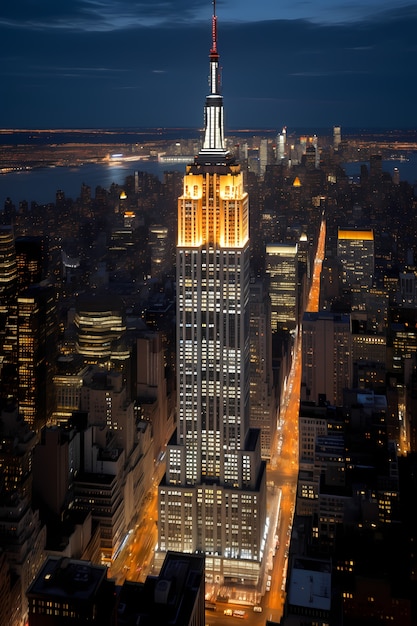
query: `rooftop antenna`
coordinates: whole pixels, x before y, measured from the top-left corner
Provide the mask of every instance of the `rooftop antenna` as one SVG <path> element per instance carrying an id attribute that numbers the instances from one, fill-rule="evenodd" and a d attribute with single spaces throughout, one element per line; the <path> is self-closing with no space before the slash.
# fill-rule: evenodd
<path id="1" fill-rule="evenodd" d="M 216 0 L 213 0 L 212 4 L 213 4 L 212 28 L 212 47 L 210 51 L 210 58 L 218 58 L 217 45 L 217 27 L 216 4 Z"/>

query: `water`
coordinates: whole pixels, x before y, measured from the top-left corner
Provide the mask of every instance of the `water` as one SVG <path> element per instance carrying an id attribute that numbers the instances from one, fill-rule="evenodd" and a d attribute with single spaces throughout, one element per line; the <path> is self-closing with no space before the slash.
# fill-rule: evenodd
<path id="1" fill-rule="evenodd" d="M 417 152 L 411 152 L 413 153 L 408 153 L 404 160 L 387 160 L 383 161 L 382 166 L 383 171 L 388 173 L 392 176 L 395 168 L 398 168 L 401 181 L 406 181 L 412 185 L 417 185 Z M 360 162 L 343 163 L 343 166 L 347 175 L 355 177 L 360 175 L 360 170 L 362 165 L 366 165 L 369 172 L 369 162 Z"/>
<path id="2" fill-rule="evenodd" d="M 54 203 L 57 190 L 62 190 L 66 197 L 75 199 L 79 197 L 82 184 L 90 185 L 94 197 L 96 187 L 100 186 L 107 189 L 114 183 L 123 186 L 127 176 L 133 175 L 135 171 L 143 171 L 154 174 L 162 180 L 164 171 L 178 170 L 185 173 L 185 164 L 162 164 L 155 161 L 138 160 L 126 162 L 121 164 L 93 163 L 82 165 L 78 167 L 58 167 L 41 168 L 25 171 L 0 174 L 0 208 L 8 196 L 17 207 L 19 202 L 25 200 L 29 203 L 33 200 L 39 204 Z"/>
<path id="3" fill-rule="evenodd" d="M 57 190 L 63 190 L 66 197 L 75 199 L 79 197 L 82 184 L 84 183 L 90 186 L 94 197 L 96 187 L 100 186 L 107 189 L 114 183 L 123 185 L 126 177 L 139 170 L 151 173 L 163 180 L 163 172 L 175 170 L 185 173 L 185 164 L 162 164 L 155 161 L 138 160 L 112 165 L 106 163 L 88 164 L 77 167 L 61 167 L 41 168 L 23 172 L 14 172 L 0 175 L 0 208 L 8 196 L 17 207 L 19 202 L 25 200 L 29 203 L 33 200 L 40 204 L 51 203 L 55 202 L 55 195 Z M 417 152 L 408 153 L 406 161 L 394 160 L 383 161 L 383 170 L 392 175 L 395 167 L 399 168 L 400 180 L 408 181 L 412 185 L 417 184 Z M 344 164 L 346 173 L 351 176 L 359 175 L 362 162 Z"/>

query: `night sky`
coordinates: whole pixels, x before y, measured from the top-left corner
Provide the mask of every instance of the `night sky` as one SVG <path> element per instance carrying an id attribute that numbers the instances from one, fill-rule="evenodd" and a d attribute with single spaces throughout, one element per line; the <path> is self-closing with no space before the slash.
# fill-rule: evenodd
<path id="1" fill-rule="evenodd" d="M 0 8 L 0 128 L 57 128 L 202 127 L 205 96 L 208 90 L 208 55 L 211 44 L 211 23 L 212 3 L 208 0 L 2 0 Z M 218 38 L 225 109 L 226 131 L 240 128 L 330 128 L 335 124 L 347 127 L 377 128 L 417 128 L 417 5 L 408 0 L 217 0 Z"/>

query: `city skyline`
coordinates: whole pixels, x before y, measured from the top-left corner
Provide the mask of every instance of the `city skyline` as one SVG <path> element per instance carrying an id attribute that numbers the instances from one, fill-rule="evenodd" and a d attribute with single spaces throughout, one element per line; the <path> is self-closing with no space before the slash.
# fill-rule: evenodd
<path id="1" fill-rule="evenodd" d="M 0 8 L 0 29 L 3 61 L 0 78 L 6 87 L 0 110 L 0 126 L 4 128 L 38 128 L 203 127 L 203 122 L 199 105 L 205 96 L 207 85 L 204 74 L 204 64 L 209 38 L 205 25 L 213 4 L 208 0 L 190 3 L 120 2 L 94 4 L 81 1 L 59 4 L 46 2 L 34 7 L 29 1 Z M 353 3 L 336 4 L 323 0 L 314 4 L 264 1 L 256 4 L 229 0 L 217 3 L 217 12 L 221 18 L 220 36 L 225 88 L 223 92 L 228 113 L 225 122 L 226 133 L 235 128 L 330 127 L 335 124 L 344 127 L 412 128 L 416 124 L 413 102 L 417 94 L 416 68 L 410 61 L 415 51 L 414 35 L 417 18 L 416 6 L 406 0 L 394 3 L 369 0 L 358 6 Z"/>

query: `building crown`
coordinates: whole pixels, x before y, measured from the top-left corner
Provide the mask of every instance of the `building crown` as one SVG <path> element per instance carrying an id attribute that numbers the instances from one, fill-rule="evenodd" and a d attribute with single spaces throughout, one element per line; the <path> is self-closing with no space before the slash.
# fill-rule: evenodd
<path id="1" fill-rule="evenodd" d="M 210 63 L 209 82 L 210 92 L 206 97 L 204 115 L 204 137 L 203 144 L 196 159 L 198 164 L 216 164 L 230 162 L 230 153 L 225 149 L 224 132 L 223 98 L 220 92 L 220 80 L 219 57 L 217 46 L 217 27 L 216 4 L 215 0 L 213 0 L 212 31 L 212 44 L 209 55 Z"/>

